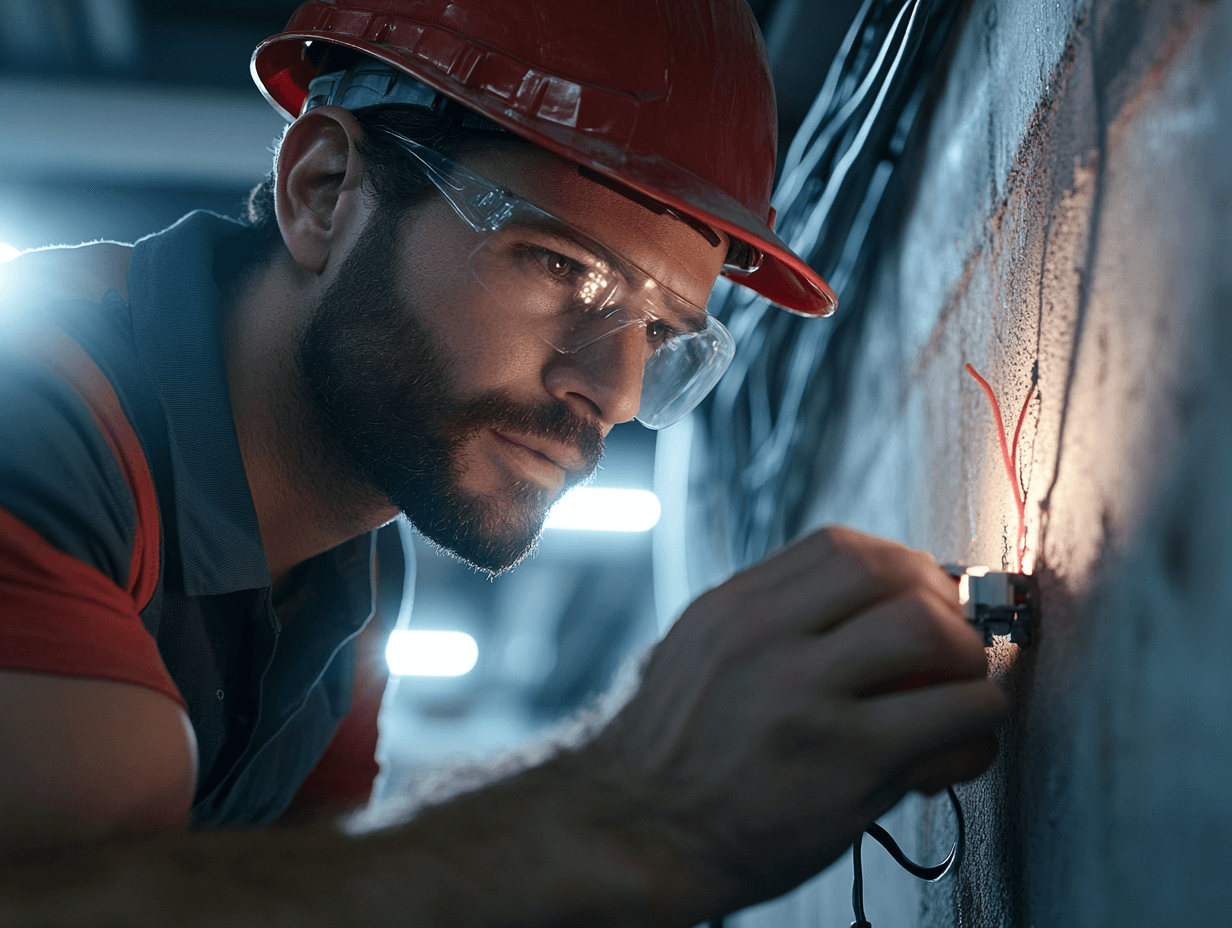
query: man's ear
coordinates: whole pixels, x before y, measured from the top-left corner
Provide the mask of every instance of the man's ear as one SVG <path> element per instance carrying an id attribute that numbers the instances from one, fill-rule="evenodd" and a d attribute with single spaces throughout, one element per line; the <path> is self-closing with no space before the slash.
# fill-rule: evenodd
<path id="1" fill-rule="evenodd" d="M 294 260 L 305 270 L 318 275 L 324 270 L 332 251 L 341 246 L 366 213 L 362 193 L 363 160 L 356 149 L 356 141 L 363 136 L 363 129 L 349 112 L 339 107 L 323 105 L 301 116 L 287 131 L 279 150 L 276 193 L 276 216 L 283 239 Z"/>

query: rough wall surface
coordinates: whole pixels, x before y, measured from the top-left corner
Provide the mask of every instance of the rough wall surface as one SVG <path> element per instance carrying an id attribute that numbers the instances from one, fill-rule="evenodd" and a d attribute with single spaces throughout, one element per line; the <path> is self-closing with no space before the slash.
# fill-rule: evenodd
<path id="1" fill-rule="evenodd" d="M 1232 925 L 1221 887 L 1232 860 L 1232 539 L 1232 140 L 1232 0 L 1096 0 L 1042 4 L 1035 0 L 973 0 L 963 21 L 898 240 L 884 253 L 871 310 L 879 321 L 863 350 L 852 391 L 852 429 L 809 523 L 846 523 L 930 550 L 941 560 L 1009 567 L 1018 518 L 986 400 L 962 366 L 969 361 L 992 382 L 1010 425 L 1035 382 L 1018 459 L 1027 502 L 1028 566 L 1041 579 L 1042 622 L 1032 647 L 998 646 L 993 671 L 1009 687 L 1014 707 L 995 768 L 961 790 L 969 821 L 968 857 L 958 878 L 925 887 L 900 872 L 876 846 L 866 841 L 866 901 L 875 926 L 1031 926 Z M 731 918 L 741 928 L 850 924 L 850 863 L 843 860 L 791 896 Z M 939 858 L 953 834 L 947 802 L 912 798 L 884 820 L 911 853 Z"/>

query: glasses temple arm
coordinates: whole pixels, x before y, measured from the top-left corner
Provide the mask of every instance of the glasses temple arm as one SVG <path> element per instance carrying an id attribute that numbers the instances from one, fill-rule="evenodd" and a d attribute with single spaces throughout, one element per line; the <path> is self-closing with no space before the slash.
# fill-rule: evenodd
<path id="1" fill-rule="evenodd" d="M 419 164 L 425 175 L 438 189 L 462 220 L 476 232 L 489 232 L 498 229 L 512 211 L 512 204 L 504 192 L 455 162 L 395 131 L 381 130 L 397 141 Z"/>

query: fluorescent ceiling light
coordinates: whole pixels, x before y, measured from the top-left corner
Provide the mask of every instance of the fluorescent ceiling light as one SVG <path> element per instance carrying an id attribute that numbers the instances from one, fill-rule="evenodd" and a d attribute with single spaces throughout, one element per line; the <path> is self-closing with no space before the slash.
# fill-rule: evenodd
<path id="1" fill-rule="evenodd" d="M 659 500 L 654 493 L 644 490 L 584 487 L 571 490 L 553 507 L 545 523 L 545 528 L 625 532 L 640 532 L 650 530 L 659 520 L 661 509 Z"/>
<path id="2" fill-rule="evenodd" d="M 421 676 L 454 677 L 466 674 L 475 666 L 478 656 L 478 647 L 474 638 L 467 633 L 455 631 L 414 630 L 396 630 L 391 633 L 386 650 L 387 663 L 392 674 L 407 676 Z"/>
<path id="3" fill-rule="evenodd" d="M 5 243 L 0 242 L 0 263 L 10 260 L 20 254 L 19 250 Z"/>

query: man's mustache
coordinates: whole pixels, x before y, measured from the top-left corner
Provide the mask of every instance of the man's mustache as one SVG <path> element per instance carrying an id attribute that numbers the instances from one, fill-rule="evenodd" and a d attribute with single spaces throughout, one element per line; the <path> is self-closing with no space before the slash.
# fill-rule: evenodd
<path id="1" fill-rule="evenodd" d="M 604 441 L 602 430 L 597 424 L 574 411 L 570 406 L 560 401 L 549 401 L 539 404 L 519 403 L 503 393 L 491 393 L 467 403 L 458 409 L 450 425 L 450 431 L 457 437 L 470 434 L 486 428 L 495 428 L 530 435 L 570 447 L 575 450 L 583 463 L 587 475 L 596 469 L 603 455 Z"/>

